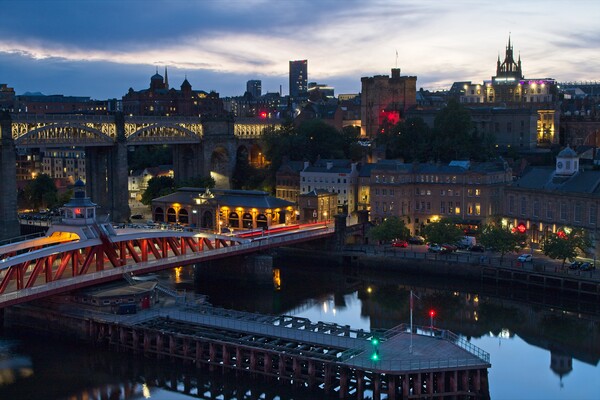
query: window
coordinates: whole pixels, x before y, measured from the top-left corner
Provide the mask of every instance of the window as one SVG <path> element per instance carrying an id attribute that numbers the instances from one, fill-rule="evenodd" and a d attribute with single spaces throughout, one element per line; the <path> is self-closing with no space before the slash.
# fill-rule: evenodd
<path id="1" fill-rule="evenodd" d="M 594 225 L 596 225 L 597 211 L 596 206 L 595 204 L 591 204 L 589 210 L 589 224 Z"/>
<path id="2" fill-rule="evenodd" d="M 481 215 L 481 207 L 480 203 L 476 203 L 475 206 L 475 214 L 477 215 Z"/>
<path id="3" fill-rule="evenodd" d="M 553 212 L 552 203 L 550 202 L 547 203 L 546 214 L 546 218 L 549 219 L 553 219 Z"/>
<path id="4" fill-rule="evenodd" d="M 440 204 L 440 213 L 442 213 L 442 214 L 446 212 L 445 209 L 445 203 L 443 200 Z"/>
<path id="5" fill-rule="evenodd" d="M 533 212 L 532 210 L 533 217 L 539 217 L 539 211 L 540 205 L 539 200 L 534 200 L 533 203 Z"/>
<path id="6" fill-rule="evenodd" d="M 581 203 L 576 203 L 574 207 L 574 217 L 573 217 L 575 222 L 581 222 L 582 218 L 582 207 Z"/>
<path id="7" fill-rule="evenodd" d="M 475 190 L 475 196 L 481 196 L 481 190 L 477 188 Z"/>
<path id="8" fill-rule="evenodd" d="M 449 214 L 453 214 L 454 209 L 453 208 L 453 202 L 448 202 L 448 212 Z"/>
<path id="9" fill-rule="evenodd" d="M 514 196 L 509 196 L 508 201 L 509 199 L 509 203 L 508 207 L 510 209 L 508 210 L 510 214 L 513 214 L 515 210 L 515 205 Z"/>
<path id="10" fill-rule="evenodd" d="M 521 215 L 526 215 L 527 207 L 527 200 L 525 197 L 521 197 L 520 211 Z"/>
<path id="11" fill-rule="evenodd" d="M 473 206 L 473 204 L 472 203 L 468 203 L 467 206 L 467 213 L 468 215 L 472 215 L 474 211 Z"/>
<path id="12" fill-rule="evenodd" d="M 561 203 L 560 206 L 560 219 L 562 220 L 566 220 L 567 218 L 567 204 L 565 203 Z"/>

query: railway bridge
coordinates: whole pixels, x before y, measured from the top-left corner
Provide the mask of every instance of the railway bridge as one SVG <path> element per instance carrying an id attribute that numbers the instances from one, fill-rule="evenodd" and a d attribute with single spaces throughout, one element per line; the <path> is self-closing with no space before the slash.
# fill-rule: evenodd
<path id="1" fill-rule="evenodd" d="M 86 176 L 76 177 L 86 180 L 90 195 L 98 203 L 103 214 L 110 214 L 113 221 L 125 221 L 129 217 L 127 152 L 134 150 L 137 146 L 158 145 L 170 145 L 173 153 L 175 179 L 182 180 L 198 176 L 213 176 L 219 188 L 228 188 L 230 176 L 238 159 L 247 159 L 251 165 L 259 165 L 262 161 L 262 151 L 259 144 L 259 140 L 266 128 L 278 129 L 281 121 L 259 118 L 210 120 L 190 117 L 144 117 L 119 114 L 107 116 L 85 115 L 36 115 L 3 113 L 0 117 L 0 172 L 3 178 L 3 195 L 0 199 L 0 219 L 4 222 L 0 228 L 0 239 L 7 239 L 18 235 L 16 196 L 16 153 L 28 149 L 66 149 L 79 148 L 85 150 Z"/>

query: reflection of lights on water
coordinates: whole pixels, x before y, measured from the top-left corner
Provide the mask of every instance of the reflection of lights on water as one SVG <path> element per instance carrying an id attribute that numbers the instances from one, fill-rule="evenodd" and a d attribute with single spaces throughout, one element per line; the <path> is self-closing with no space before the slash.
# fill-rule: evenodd
<path id="1" fill-rule="evenodd" d="M 477 303 L 479 302 L 479 298 L 478 295 L 475 295 L 473 299 L 474 302 Z"/>
<path id="2" fill-rule="evenodd" d="M 477 321 L 478 321 L 478 315 L 477 311 L 474 311 L 473 316 L 474 316 L 474 320 Z"/>
<path id="3" fill-rule="evenodd" d="M 143 397 L 147 399 L 151 397 L 150 390 L 147 385 L 147 384 L 144 383 L 142 386 Z"/>
<path id="4" fill-rule="evenodd" d="M 335 316 L 337 312 L 337 308 L 336 310 L 335 306 L 330 306 L 330 303 L 334 303 L 332 299 L 327 299 L 329 300 L 323 301 L 322 305 L 322 309 L 323 313 L 329 313 L 329 310 L 331 310 L 331 313 Z"/>
<path id="5" fill-rule="evenodd" d="M 373 290 L 372 287 L 368 286 L 370 287 L 367 287 L 367 291 L 368 293 L 372 293 Z"/>
<path id="6" fill-rule="evenodd" d="M 175 274 L 175 283 L 181 283 L 181 275 L 183 267 L 181 265 L 180 267 L 176 267 L 174 268 Z"/>
<path id="7" fill-rule="evenodd" d="M 277 269 L 273 269 L 273 283 L 276 290 L 280 290 L 281 288 L 281 276 L 280 269 L 276 268 Z"/>

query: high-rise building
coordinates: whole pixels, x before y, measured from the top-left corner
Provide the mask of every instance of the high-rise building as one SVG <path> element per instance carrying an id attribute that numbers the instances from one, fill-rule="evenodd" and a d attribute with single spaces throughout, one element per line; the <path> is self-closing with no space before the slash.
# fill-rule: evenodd
<path id="1" fill-rule="evenodd" d="M 261 80 L 248 80 L 246 86 L 246 92 L 250 94 L 251 94 L 254 99 L 258 99 L 262 94 L 262 84 Z"/>
<path id="2" fill-rule="evenodd" d="M 295 98 L 305 96 L 307 92 L 307 60 L 298 60 L 294 61 L 289 61 L 289 91 L 290 97 Z"/>

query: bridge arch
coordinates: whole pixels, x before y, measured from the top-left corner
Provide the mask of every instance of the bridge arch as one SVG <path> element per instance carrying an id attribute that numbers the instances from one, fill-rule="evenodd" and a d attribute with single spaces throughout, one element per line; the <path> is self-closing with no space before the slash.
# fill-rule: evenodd
<path id="1" fill-rule="evenodd" d="M 161 142 L 168 139 L 170 144 L 182 143 L 196 143 L 200 142 L 200 136 L 193 131 L 181 125 L 172 123 L 161 122 L 144 125 L 140 127 L 136 125 L 127 130 L 127 141 L 131 143 L 152 143 Z"/>
<path id="2" fill-rule="evenodd" d="M 105 145 L 110 145 L 114 144 L 114 139 L 101 131 L 85 124 L 75 124 L 67 122 L 60 122 L 44 125 L 31 130 L 15 139 L 15 146 L 39 146 L 41 142 L 46 146 L 53 144 L 60 146 L 72 146 L 76 144 L 80 144 L 84 146 L 96 145 L 100 144 Z"/>
<path id="3" fill-rule="evenodd" d="M 211 175 L 216 183 L 216 187 L 229 187 L 230 165 L 231 161 L 229 152 L 225 147 L 221 146 L 216 146 L 213 150 L 210 157 L 210 167 Z"/>

